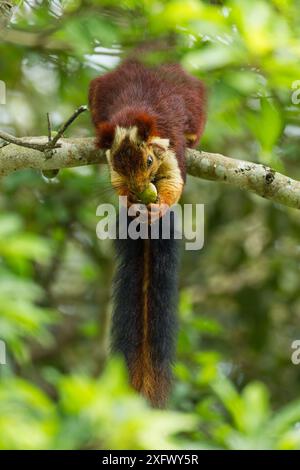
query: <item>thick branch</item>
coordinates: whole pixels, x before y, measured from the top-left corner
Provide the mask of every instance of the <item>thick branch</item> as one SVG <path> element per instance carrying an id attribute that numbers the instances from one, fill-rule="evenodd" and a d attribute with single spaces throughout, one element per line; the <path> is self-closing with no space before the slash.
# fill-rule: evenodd
<path id="1" fill-rule="evenodd" d="M 46 154 L 40 151 L 24 147 L 24 142 L 28 141 L 30 144 L 38 142 L 42 146 L 48 142 L 48 137 L 30 137 L 22 139 L 22 146 L 10 144 L 0 149 L 0 176 L 4 176 L 14 171 L 29 168 L 40 170 L 46 170 L 59 169 L 79 166 L 96 163 L 105 163 L 105 152 L 97 150 L 94 145 L 94 139 L 90 138 L 60 139 L 60 147 L 52 150 L 51 158 Z"/>
<path id="2" fill-rule="evenodd" d="M 243 190 L 249 191 L 280 204 L 293 208 L 300 209 L 300 182 L 282 174 L 264 165 L 236 159 L 213 153 L 201 152 L 194 150 L 189 150 L 187 154 L 187 170 L 190 175 L 209 180 L 224 182 Z"/>
<path id="3" fill-rule="evenodd" d="M 202 152 L 195 150 L 187 150 L 187 170 L 190 175 L 209 180 L 223 182 L 258 195 L 289 207 L 300 209 L 300 183 L 263 165 L 234 159 L 218 154 Z M 59 169 L 97 163 L 106 163 L 105 152 L 94 147 L 94 138 L 75 138 L 73 139 L 60 139 L 61 147 L 53 150 L 51 158 L 39 151 L 12 144 L 0 148 L 0 175 L 4 176 L 14 171 L 29 168 L 45 170 Z M 20 139 L 32 143 L 45 144 L 49 141 L 46 137 Z"/>

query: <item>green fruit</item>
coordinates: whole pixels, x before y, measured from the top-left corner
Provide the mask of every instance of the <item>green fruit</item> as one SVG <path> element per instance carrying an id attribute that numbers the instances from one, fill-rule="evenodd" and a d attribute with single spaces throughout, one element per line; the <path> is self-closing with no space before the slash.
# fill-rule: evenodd
<path id="1" fill-rule="evenodd" d="M 142 203 L 147 205 L 151 203 L 155 203 L 157 199 L 157 190 L 154 184 L 153 183 L 149 183 L 148 187 L 141 193 L 140 192 L 138 196 Z"/>

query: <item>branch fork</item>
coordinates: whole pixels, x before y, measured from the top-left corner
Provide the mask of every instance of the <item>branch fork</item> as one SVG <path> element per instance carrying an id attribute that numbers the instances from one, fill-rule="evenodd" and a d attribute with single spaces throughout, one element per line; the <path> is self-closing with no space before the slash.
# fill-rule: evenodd
<path id="1" fill-rule="evenodd" d="M 33 141 L 30 141 L 30 139 L 19 138 L 11 135 L 5 132 L 0 130 L 0 137 L 4 142 L 4 144 L 0 144 L 0 148 L 6 145 L 12 144 L 39 151 L 47 154 L 46 157 L 51 158 L 52 154 L 51 150 L 57 149 L 61 147 L 59 141 L 63 136 L 64 133 L 67 129 L 75 120 L 79 115 L 87 110 L 87 106 L 80 106 L 70 117 L 59 129 L 56 135 L 52 138 L 52 131 L 51 127 L 50 116 L 47 112 L 48 134 L 48 141 L 45 143 Z"/>

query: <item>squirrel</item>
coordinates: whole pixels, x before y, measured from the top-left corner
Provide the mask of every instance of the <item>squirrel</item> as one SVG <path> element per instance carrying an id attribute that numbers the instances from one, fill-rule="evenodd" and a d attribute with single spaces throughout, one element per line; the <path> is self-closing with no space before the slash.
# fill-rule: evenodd
<path id="1" fill-rule="evenodd" d="M 166 209 L 179 201 L 186 179 L 185 151 L 187 147 L 196 147 L 203 132 L 206 120 L 206 92 L 202 82 L 189 74 L 178 64 L 168 64 L 150 68 L 138 60 L 127 59 L 114 70 L 92 80 L 89 89 L 89 103 L 92 119 L 96 132 L 96 147 L 106 149 L 112 185 L 120 196 L 126 196 L 129 206 L 139 201 L 139 194 L 153 182 L 157 191 L 157 201 L 147 206 L 152 223 L 160 223 Z M 137 239 L 116 239 L 116 248 L 118 265 L 113 288 L 114 303 L 112 321 L 112 350 L 125 358 L 132 386 L 138 391 L 155 407 L 164 407 L 168 398 L 172 380 L 171 367 L 174 358 L 177 326 L 177 312 L 178 241 L 174 237 L 174 226 L 170 239 Z"/>

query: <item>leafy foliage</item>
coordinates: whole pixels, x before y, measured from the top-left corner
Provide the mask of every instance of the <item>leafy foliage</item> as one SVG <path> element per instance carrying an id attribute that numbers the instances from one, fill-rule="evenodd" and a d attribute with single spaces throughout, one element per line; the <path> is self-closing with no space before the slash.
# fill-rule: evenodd
<path id="1" fill-rule="evenodd" d="M 183 252 L 180 285 L 180 334 L 178 342 L 178 358 L 174 366 L 175 386 L 168 410 L 153 410 L 128 387 L 123 365 L 119 360 L 107 360 L 111 281 L 114 265 L 112 242 L 96 239 L 96 206 L 101 202 L 116 202 L 106 168 L 88 167 L 61 171 L 56 179 L 50 181 L 33 171 L 16 173 L 2 180 L 0 199 L 0 338 L 6 342 L 7 365 L 0 365 L 0 449 L 155 448 L 300 449 L 299 368 L 291 363 L 291 342 L 299 336 L 300 307 L 299 244 L 300 225 L 298 211 L 274 206 L 252 195 L 221 185 L 188 179 L 183 202 L 205 202 L 206 241 L 202 252 Z M 0 79 L 5 81 L 7 90 L 6 105 L 0 105 L 0 128 L 21 135 L 46 134 L 46 112 L 50 112 L 54 129 L 78 106 L 86 103 L 88 84 L 92 78 L 111 69 L 127 54 L 142 43 L 154 42 L 156 46 L 145 57 L 150 64 L 178 60 L 192 73 L 205 80 L 209 93 L 208 125 L 201 146 L 208 150 L 263 163 L 299 178 L 298 153 L 300 130 L 299 104 L 292 97 L 300 77 L 299 0 L 226 0 L 218 2 L 194 0 L 125 0 L 47 0 L 17 2 L 5 31 L 0 23 Z M 82 115 L 68 132 L 78 136 L 93 135 L 89 115 Z"/>

